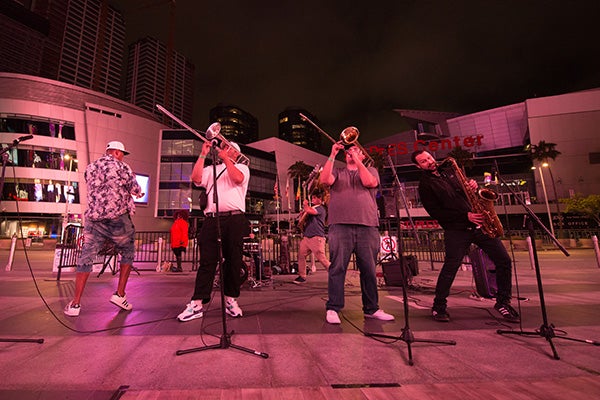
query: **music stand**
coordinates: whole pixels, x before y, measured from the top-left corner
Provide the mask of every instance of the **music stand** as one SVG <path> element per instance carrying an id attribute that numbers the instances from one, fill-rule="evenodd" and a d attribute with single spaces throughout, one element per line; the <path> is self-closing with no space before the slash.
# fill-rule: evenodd
<path id="1" fill-rule="evenodd" d="M 439 344 L 456 345 L 456 341 L 450 340 L 416 339 L 411 331 L 409 321 L 409 313 L 407 289 L 407 263 L 403 254 L 403 247 L 401 235 L 401 221 L 398 202 L 399 202 L 398 191 L 402 194 L 404 204 L 407 205 L 406 198 L 393 163 L 388 152 L 387 157 L 394 179 L 394 199 L 398 230 L 398 250 L 400 270 L 400 274 L 402 285 L 403 305 L 405 325 L 402 329 L 400 336 L 396 336 L 372 333 L 365 333 L 365 336 L 401 340 L 407 344 L 408 358 L 408 365 L 414 366 L 412 355 L 412 343 L 417 342 L 435 343 Z M 410 214 L 406 206 L 406 211 L 412 224 Z M 396 257 L 392 250 L 391 255 L 392 260 Z"/>
<path id="2" fill-rule="evenodd" d="M 233 344 L 230 339 L 234 332 L 228 333 L 227 328 L 225 305 L 224 283 L 223 256 L 222 237 L 221 232 L 220 219 L 218 215 L 219 209 L 217 183 L 218 175 L 217 177 L 216 168 L 218 157 L 217 142 L 215 139 L 212 144 L 211 151 L 213 174 L 213 200 L 216 208 L 215 209 L 216 226 L 217 230 L 218 264 L 220 287 L 221 308 L 222 330 L 222 334 L 220 338 L 219 344 L 205 346 L 181 350 L 176 350 L 176 355 L 180 355 L 207 350 L 216 349 L 223 349 L 232 348 L 259 356 L 266 359 L 270 356 L 267 353 L 261 352 Z"/>
<path id="3" fill-rule="evenodd" d="M 2 159 L 2 170 L 0 178 L 0 205 L 2 201 L 1 197 L 3 192 L 3 188 L 5 180 L 5 174 L 6 164 L 8 160 L 8 151 L 14 148 L 22 141 L 32 139 L 34 135 L 26 135 L 28 136 L 23 136 L 16 139 L 10 144 L 5 148 L 0 151 L 0 156 Z M 18 343 L 22 342 L 31 343 L 41 343 L 45 342 L 43 338 L 39 339 L 16 339 L 0 338 L 0 342 L 13 342 Z"/>
<path id="4" fill-rule="evenodd" d="M 551 348 L 554 359 L 559 360 L 560 358 L 552 341 L 553 338 L 557 338 L 584 343 L 592 344 L 598 346 L 600 342 L 592 340 L 571 338 L 567 336 L 557 336 L 555 333 L 555 325 L 548 322 L 547 312 L 545 303 L 542 280 L 535 241 L 535 235 L 534 222 L 546 233 L 565 256 L 571 256 L 565 248 L 549 230 L 537 216 L 505 181 L 497 170 L 497 175 L 499 179 L 526 211 L 527 227 L 531 240 L 531 251 L 533 256 L 536 279 L 539 296 L 543 322 L 538 331 L 527 331 L 521 330 L 517 331 L 511 330 L 497 330 L 497 334 L 508 334 L 530 336 L 539 336 L 545 338 Z"/>

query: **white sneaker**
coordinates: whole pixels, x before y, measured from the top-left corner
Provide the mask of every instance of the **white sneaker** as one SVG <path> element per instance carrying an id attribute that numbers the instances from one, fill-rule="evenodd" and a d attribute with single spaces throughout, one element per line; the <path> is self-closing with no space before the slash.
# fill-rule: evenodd
<path id="1" fill-rule="evenodd" d="M 185 310 L 178 315 L 177 319 L 182 322 L 190 321 L 194 319 L 200 318 L 204 315 L 202 311 L 203 309 L 201 301 L 196 302 L 195 300 L 191 300 L 186 306 Z"/>
<path id="2" fill-rule="evenodd" d="M 233 317 L 242 317 L 243 315 L 242 311 L 238 304 L 236 299 L 231 297 L 226 297 L 226 313 Z"/>
<path id="3" fill-rule="evenodd" d="M 119 296 L 116 292 L 110 297 L 110 302 L 114 304 L 124 310 L 129 311 L 132 309 L 132 305 L 127 301 L 126 295 L 122 296 L 124 297 Z"/>
<path id="4" fill-rule="evenodd" d="M 394 321 L 396 318 L 392 315 L 384 312 L 384 311 L 380 309 L 375 312 L 376 313 L 370 314 L 365 314 L 365 318 L 372 318 L 384 321 Z"/>
<path id="5" fill-rule="evenodd" d="M 333 310 L 327 310 L 326 317 L 326 321 L 330 324 L 341 324 L 341 321 L 337 312 Z"/>
<path id="6" fill-rule="evenodd" d="M 312 273 L 316 273 L 317 269 L 316 265 L 314 264 L 312 264 L 311 269 L 311 271 Z"/>
<path id="7" fill-rule="evenodd" d="M 73 317 L 79 316 L 81 308 L 79 304 L 75 306 L 73 305 L 73 301 L 70 301 L 65 307 L 63 311 L 65 315 Z"/>

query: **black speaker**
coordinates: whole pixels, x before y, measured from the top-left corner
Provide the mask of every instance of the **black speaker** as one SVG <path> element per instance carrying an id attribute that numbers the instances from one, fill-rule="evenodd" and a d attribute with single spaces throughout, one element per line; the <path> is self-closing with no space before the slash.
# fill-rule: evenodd
<path id="1" fill-rule="evenodd" d="M 379 213 L 379 218 L 392 218 L 397 216 L 396 213 L 395 197 L 392 195 L 385 195 L 385 194 L 376 198 L 376 201 Z"/>
<path id="2" fill-rule="evenodd" d="M 382 263 L 382 268 L 386 286 L 403 286 L 402 281 L 402 272 L 401 268 L 402 266 L 400 260 L 394 260 L 394 261 Z M 403 256 L 403 260 L 406 283 L 408 283 L 412 277 L 416 276 L 419 272 L 418 265 L 418 260 L 414 255 Z"/>

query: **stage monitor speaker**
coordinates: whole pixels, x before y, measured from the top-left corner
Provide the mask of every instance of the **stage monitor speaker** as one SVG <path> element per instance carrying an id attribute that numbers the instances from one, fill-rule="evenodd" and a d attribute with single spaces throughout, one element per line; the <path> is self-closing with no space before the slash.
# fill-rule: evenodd
<path id="1" fill-rule="evenodd" d="M 471 261 L 473 275 L 476 287 L 477 293 L 484 298 L 495 298 L 497 293 L 496 270 L 496 266 L 480 248 L 473 246 L 468 255 Z"/>
<path id="2" fill-rule="evenodd" d="M 394 261 L 382 263 L 382 268 L 386 286 L 403 286 L 402 279 L 402 273 L 400 260 L 396 260 Z M 408 283 L 412 277 L 416 276 L 419 272 L 418 265 L 418 260 L 414 255 L 403 256 L 403 260 L 405 271 L 405 276 Z"/>
<path id="3" fill-rule="evenodd" d="M 377 198 L 377 204 L 380 218 L 392 218 L 397 217 L 396 213 L 395 198 L 393 195 L 383 195 Z"/>

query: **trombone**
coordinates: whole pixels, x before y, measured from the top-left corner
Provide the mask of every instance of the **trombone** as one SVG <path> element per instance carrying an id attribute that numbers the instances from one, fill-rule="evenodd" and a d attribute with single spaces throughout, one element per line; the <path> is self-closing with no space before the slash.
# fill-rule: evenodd
<path id="1" fill-rule="evenodd" d="M 217 122 L 210 125 L 206 132 L 199 132 L 185 123 L 159 104 L 155 104 L 159 111 L 160 111 L 185 128 L 194 134 L 204 142 L 212 142 L 212 140 L 217 139 L 221 142 L 221 146 L 225 145 L 231 148 L 237 149 L 227 140 L 220 134 L 221 124 Z M 238 155 L 236 158 L 235 162 L 247 165 L 251 164 L 249 158 L 239 151 L 237 151 Z"/>
<path id="2" fill-rule="evenodd" d="M 358 138 L 360 134 L 358 129 L 356 127 L 352 126 L 345 128 L 340 134 L 340 139 L 341 140 L 337 141 L 323 130 L 307 117 L 303 113 L 299 113 L 300 117 L 304 120 L 310 124 L 326 137 L 333 143 L 340 143 L 346 146 L 350 146 L 353 145 L 358 147 L 361 151 L 365 157 L 364 165 L 371 168 L 374 164 L 374 160 L 367 152 L 365 148 L 358 142 Z"/>

